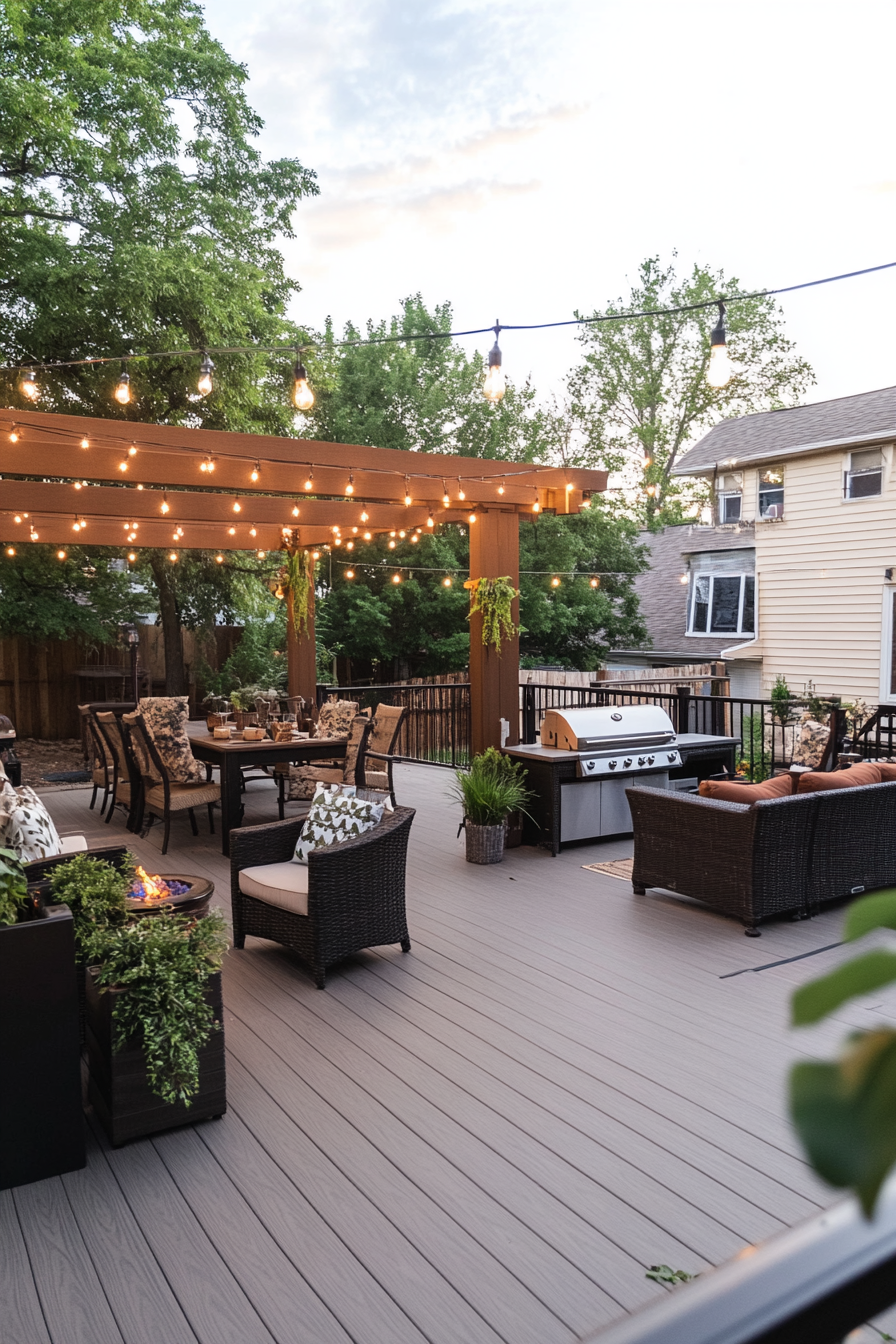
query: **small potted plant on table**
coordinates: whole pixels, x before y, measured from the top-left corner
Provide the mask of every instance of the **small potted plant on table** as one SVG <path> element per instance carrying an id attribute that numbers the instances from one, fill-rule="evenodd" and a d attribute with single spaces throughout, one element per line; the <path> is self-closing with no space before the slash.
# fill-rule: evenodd
<path id="1" fill-rule="evenodd" d="M 462 826 L 465 832 L 467 861 L 482 864 L 498 863 L 503 859 L 508 819 L 512 814 L 524 815 L 532 795 L 524 783 L 525 772 L 493 747 L 474 758 L 469 771 L 458 771 L 452 792 L 455 799 L 462 804 L 464 811 Z"/>

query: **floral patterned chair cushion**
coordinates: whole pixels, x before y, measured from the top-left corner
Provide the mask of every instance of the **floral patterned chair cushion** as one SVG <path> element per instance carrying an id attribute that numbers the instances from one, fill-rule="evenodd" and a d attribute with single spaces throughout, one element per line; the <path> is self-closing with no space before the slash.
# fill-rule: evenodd
<path id="1" fill-rule="evenodd" d="M 12 849 L 24 863 L 50 858 L 61 852 L 61 841 L 51 817 L 39 797 L 31 788 L 24 785 L 15 790 L 5 777 L 0 792 L 0 847 Z"/>
<path id="2" fill-rule="evenodd" d="M 180 783 L 204 783 L 206 779 L 205 767 L 194 758 L 186 730 L 188 715 L 188 696 L 143 698 L 139 701 L 138 711 L 141 715 L 172 781 Z"/>
<path id="3" fill-rule="evenodd" d="M 318 721 L 315 727 L 314 736 L 318 738 L 324 737 L 347 738 L 351 729 L 352 721 L 358 714 L 358 702 L 343 700 L 336 700 L 325 703 L 320 709 Z"/>

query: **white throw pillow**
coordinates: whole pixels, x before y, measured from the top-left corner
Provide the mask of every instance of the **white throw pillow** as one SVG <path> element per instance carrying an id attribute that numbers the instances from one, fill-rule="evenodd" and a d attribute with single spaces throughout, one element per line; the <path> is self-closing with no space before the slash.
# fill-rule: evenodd
<path id="1" fill-rule="evenodd" d="M 27 785 L 11 791 L 4 787 L 0 796 L 1 817 L 6 819 L 0 821 L 0 841 L 4 847 L 12 849 L 23 863 L 46 859 L 61 853 L 61 843 L 58 833 L 48 811 L 37 794 Z M 10 792 L 14 793 L 14 802 L 9 796 Z"/>
<path id="2" fill-rule="evenodd" d="M 382 820 L 383 810 L 381 805 L 367 802 L 345 794 L 334 794 L 327 791 L 313 802 L 295 849 L 294 862 L 304 864 L 308 863 L 308 854 L 313 850 L 330 846 L 352 837 L 360 835 L 377 825 Z"/>

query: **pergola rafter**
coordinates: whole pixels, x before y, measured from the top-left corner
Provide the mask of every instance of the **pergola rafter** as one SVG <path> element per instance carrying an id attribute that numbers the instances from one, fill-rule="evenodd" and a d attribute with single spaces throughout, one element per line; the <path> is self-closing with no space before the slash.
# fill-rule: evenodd
<path id="1" fill-rule="evenodd" d="M 0 412 L 0 537 L 5 545 L 28 545 L 31 534 L 60 547 L 77 544 L 180 549 L 291 551 L 329 547 L 349 558 L 367 534 L 427 532 L 442 522 L 466 523 L 471 530 L 470 578 L 509 576 L 515 586 L 519 580 L 518 516 L 536 519 L 541 512 L 576 513 L 607 486 L 606 472 L 470 458 L 114 420 L 9 410 Z M 517 740 L 518 641 L 505 641 L 500 655 L 481 645 L 481 617 L 471 619 L 471 688 L 475 752 L 501 741 L 501 719 L 510 723 L 509 742 Z M 314 619 L 303 633 L 288 632 L 290 693 L 315 694 Z"/>

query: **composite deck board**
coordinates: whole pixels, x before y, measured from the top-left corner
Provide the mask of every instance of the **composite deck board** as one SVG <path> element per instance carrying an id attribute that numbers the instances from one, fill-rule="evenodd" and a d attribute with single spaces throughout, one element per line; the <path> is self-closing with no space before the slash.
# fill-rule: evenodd
<path id="1" fill-rule="evenodd" d="M 582 865 L 631 855 L 626 839 L 564 850 L 558 858 L 523 848 L 494 868 L 465 864 L 445 770 L 399 765 L 397 795 L 417 808 L 408 859 L 408 915 L 413 951 L 370 950 L 333 969 L 322 993 L 293 955 L 254 938 L 226 959 L 224 977 L 229 1109 L 224 1118 L 114 1150 L 92 1139 L 87 1169 L 0 1196 L 2 1344 L 144 1344 L 291 1344 L 306 1340 L 360 1344 L 564 1344 L 662 1291 L 642 1277 L 651 1262 L 694 1271 L 832 1201 L 802 1159 L 785 1114 L 786 1069 L 801 1054 L 829 1054 L 850 1025 L 893 1019 L 896 1003 L 881 994 L 804 1033 L 787 1028 L 791 989 L 843 960 L 848 948 L 758 970 L 840 940 L 843 912 L 765 926 L 761 940 L 745 940 L 739 924 L 668 892 L 633 897 L 630 884 Z M 229 866 L 203 815 L 195 838 L 185 817 L 174 818 L 170 853 L 162 858 L 160 826 L 143 839 L 125 833 L 120 812 L 107 827 L 88 807 L 89 787 L 46 794 L 60 832 L 82 831 L 96 844 L 126 843 L 150 871 L 193 873 L 216 882 L 216 902 L 229 915 Z M 276 819 L 276 792 L 262 780 L 244 792 L 247 825 Z"/>

